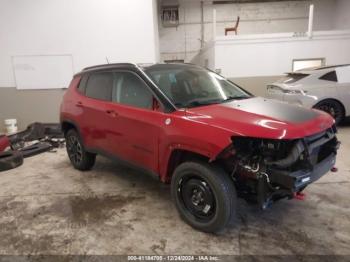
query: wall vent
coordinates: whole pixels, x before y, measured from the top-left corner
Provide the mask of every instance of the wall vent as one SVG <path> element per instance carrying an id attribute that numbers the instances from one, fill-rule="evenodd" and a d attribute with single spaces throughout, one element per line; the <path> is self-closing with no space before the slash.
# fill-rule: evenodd
<path id="1" fill-rule="evenodd" d="M 177 27 L 179 24 L 179 4 L 177 0 L 163 0 L 161 6 L 161 19 L 163 27 Z"/>

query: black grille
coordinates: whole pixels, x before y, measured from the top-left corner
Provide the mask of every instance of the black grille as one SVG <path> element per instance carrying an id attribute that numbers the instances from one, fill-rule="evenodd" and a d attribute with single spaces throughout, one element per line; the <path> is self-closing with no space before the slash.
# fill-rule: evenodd
<path id="1" fill-rule="evenodd" d="M 333 153 L 336 153 L 338 145 L 338 143 L 337 139 L 335 135 L 336 131 L 336 127 L 334 126 L 324 131 L 314 135 L 307 137 L 304 139 L 306 148 L 308 151 L 309 156 L 309 160 L 312 165 L 314 165 L 322 161 Z"/>

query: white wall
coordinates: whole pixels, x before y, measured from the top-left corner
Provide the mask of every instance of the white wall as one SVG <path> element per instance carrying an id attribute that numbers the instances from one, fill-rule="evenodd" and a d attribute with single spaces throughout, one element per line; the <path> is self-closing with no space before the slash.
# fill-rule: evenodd
<path id="1" fill-rule="evenodd" d="M 196 56 L 195 55 L 191 61 L 191 63 L 193 63 L 207 68 L 214 71 L 215 69 L 215 45 L 214 41 L 210 41 L 212 42 L 207 43 L 205 48 L 203 48 Z"/>
<path id="2" fill-rule="evenodd" d="M 306 37 L 293 37 L 293 34 L 283 33 L 285 34 L 257 35 L 243 36 L 230 38 L 224 37 L 220 37 L 216 38 L 215 51 L 215 68 L 220 69 L 223 75 L 227 77 L 243 77 L 270 76 L 281 75 L 292 70 L 292 63 L 293 59 L 321 58 L 326 58 L 326 65 L 343 64 L 350 63 L 350 31 L 329 31 L 325 32 L 314 32 L 314 36 L 311 40 Z"/>
<path id="3" fill-rule="evenodd" d="M 335 14 L 336 12 L 335 18 L 334 27 L 341 29 L 350 29 L 350 1 L 348 0 L 337 0 L 335 6 Z"/>
<path id="4" fill-rule="evenodd" d="M 333 29 L 333 15 L 335 7 L 334 2 L 337 0 L 310 0 L 308 1 L 298 1 L 276 2 L 236 4 L 211 5 L 211 1 L 204 1 L 204 29 L 205 41 L 212 39 L 212 14 L 214 7 L 217 11 L 217 36 L 224 35 L 224 27 L 233 26 L 238 14 L 241 18 L 241 22 L 239 26 L 239 35 L 269 33 L 292 32 L 305 32 L 307 29 L 309 4 L 315 3 L 315 19 L 314 30 L 329 30 Z M 199 0 L 179 0 L 180 5 L 179 10 L 180 25 L 176 28 L 163 28 L 160 24 L 160 47 L 162 60 L 169 59 L 183 59 L 189 62 L 199 52 L 200 48 L 201 27 L 200 22 L 201 12 Z"/>
<path id="5" fill-rule="evenodd" d="M 112 62 L 132 62 L 143 63 L 156 62 L 159 57 L 159 53 L 157 41 L 158 37 L 158 30 L 156 8 L 156 0 L 37 0 L 33 1 L 23 0 L 0 0 L 0 87 L 14 87 L 15 83 L 10 56 L 23 55 L 49 55 L 72 54 L 75 72 L 79 71 L 84 67 L 97 64 L 106 63 L 106 57 Z"/>

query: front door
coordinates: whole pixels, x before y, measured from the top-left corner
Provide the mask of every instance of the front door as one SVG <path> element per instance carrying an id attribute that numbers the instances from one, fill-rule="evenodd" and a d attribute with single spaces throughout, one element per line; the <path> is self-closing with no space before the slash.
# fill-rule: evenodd
<path id="1" fill-rule="evenodd" d="M 158 169 L 158 151 L 159 139 L 167 115 L 159 111 L 158 107 L 153 106 L 158 103 L 153 94 L 145 82 L 135 73 L 127 71 L 115 72 L 115 78 L 116 78 L 112 94 L 112 103 L 110 103 L 109 108 L 115 116 L 114 120 L 109 122 L 108 133 L 113 134 L 113 139 L 109 142 L 113 143 L 113 150 L 114 154 L 127 161 L 157 173 Z"/>

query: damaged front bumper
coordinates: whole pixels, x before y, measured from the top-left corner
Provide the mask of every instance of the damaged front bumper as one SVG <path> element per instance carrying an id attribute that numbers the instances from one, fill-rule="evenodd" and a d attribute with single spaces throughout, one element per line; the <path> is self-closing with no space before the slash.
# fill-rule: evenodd
<path id="1" fill-rule="evenodd" d="M 335 135 L 337 131 L 335 126 L 322 132 L 309 137 L 293 140 L 267 140 L 263 139 L 242 137 L 243 138 L 233 138 L 232 151 L 234 166 L 231 174 L 241 196 L 255 196 L 255 199 L 264 210 L 267 207 L 273 202 L 283 198 L 290 199 L 299 194 L 305 189 L 305 187 L 319 179 L 333 168 L 335 164 L 337 151 L 339 148 L 340 144 Z"/>
<path id="2" fill-rule="evenodd" d="M 323 132 L 300 140 L 299 140 L 292 149 L 288 156 L 284 159 L 273 162 L 268 162 L 269 176 L 271 182 L 278 184 L 295 192 L 299 191 L 309 184 L 317 180 L 333 168 L 335 164 L 337 151 L 339 149 L 340 143 L 337 139 L 335 134 L 337 129 L 331 128 Z M 289 163 L 285 159 L 289 159 Z"/>
<path id="3" fill-rule="evenodd" d="M 308 185 L 314 182 L 330 171 L 334 167 L 336 160 L 336 155 L 337 154 L 333 153 L 321 162 L 315 165 L 312 170 L 302 170 L 291 172 L 275 169 L 272 168 L 269 173 L 269 177 L 271 182 L 277 184 L 294 192 L 298 192 L 304 188 Z"/>

